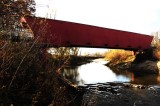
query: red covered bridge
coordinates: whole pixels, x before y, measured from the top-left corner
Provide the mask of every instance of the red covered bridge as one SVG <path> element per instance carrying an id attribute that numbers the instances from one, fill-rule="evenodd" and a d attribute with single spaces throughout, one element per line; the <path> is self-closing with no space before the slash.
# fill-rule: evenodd
<path id="1" fill-rule="evenodd" d="M 136 33 L 129 32 L 117 30 L 105 28 L 94 26 L 81 24 L 77 23 L 62 21 L 58 20 L 48 19 L 36 17 L 26 17 L 24 18 L 26 19 L 21 21 L 26 21 L 29 26 L 32 30 L 34 34 L 35 39 L 39 38 L 38 39 L 39 43 L 44 44 L 49 44 L 50 46 L 67 47 L 87 47 L 106 48 L 126 49 L 131 50 L 143 50 L 148 49 L 150 48 L 153 37 L 152 36 Z"/>

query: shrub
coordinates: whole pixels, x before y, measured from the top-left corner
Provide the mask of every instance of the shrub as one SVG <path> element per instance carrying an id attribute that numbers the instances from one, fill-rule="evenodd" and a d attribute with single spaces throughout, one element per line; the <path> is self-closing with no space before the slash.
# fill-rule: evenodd
<path id="1" fill-rule="evenodd" d="M 1 47 L 0 52 L 0 66 L 1 64 L 0 71 L 0 103 L 6 105 L 11 105 L 9 104 L 18 105 L 47 105 L 51 104 L 59 106 L 63 106 L 69 103 L 69 96 L 67 96 L 72 94 L 67 94 L 67 88 L 66 88 L 64 83 L 59 77 L 56 71 L 61 69 L 62 65 L 58 65 L 54 64 L 54 61 L 50 61 L 51 58 L 50 58 L 48 54 L 44 54 L 43 49 L 38 47 L 37 46 L 35 42 L 18 42 L 20 43 L 1 40 L 0 45 Z"/>

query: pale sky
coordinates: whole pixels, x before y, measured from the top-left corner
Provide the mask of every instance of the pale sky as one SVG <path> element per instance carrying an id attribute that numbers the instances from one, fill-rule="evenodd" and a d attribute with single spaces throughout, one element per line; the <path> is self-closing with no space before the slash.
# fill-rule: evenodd
<path id="1" fill-rule="evenodd" d="M 36 0 L 37 6 L 36 5 L 37 8 L 36 15 L 42 17 L 54 18 L 54 19 L 67 21 L 86 24 L 98 26 L 115 29 L 123 30 L 133 32 L 141 33 L 150 35 L 152 32 L 159 31 L 160 29 L 160 0 Z"/>

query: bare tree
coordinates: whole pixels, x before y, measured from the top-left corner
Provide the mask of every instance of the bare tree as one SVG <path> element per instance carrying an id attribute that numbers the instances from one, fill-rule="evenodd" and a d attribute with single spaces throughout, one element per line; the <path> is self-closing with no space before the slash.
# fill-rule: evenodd
<path id="1" fill-rule="evenodd" d="M 15 25 L 19 23 L 18 22 L 21 17 L 22 16 L 29 15 L 33 15 L 33 14 L 35 11 L 35 1 L 33 0 L 1 0 L 0 3 L 0 29 L 3 30 L 1 29 L 6 30 L 10 30 L 15 28 L 17 26 Z"/>

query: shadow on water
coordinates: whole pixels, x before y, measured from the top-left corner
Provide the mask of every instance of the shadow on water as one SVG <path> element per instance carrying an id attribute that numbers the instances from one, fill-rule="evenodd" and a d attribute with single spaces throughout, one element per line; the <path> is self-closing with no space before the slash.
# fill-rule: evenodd
<path id="1" fill-rule="evenodd" d="M 95 59 L 97 60 L 93 60 L 93 62 L 85 64 L 78 66 L 71 66 L 65 67 L 62 71 L 61 69 L 61 74 L 67 79 L 73 83 L 77 85 L 92 84 L 100 83 L 113 82 L 129 82 L 135 84 L 153 85 L 160 85 L 160 76 L 153 75 L 145 76 L 135 76 L 132 72 L 121 70 L 111 70 L 109 67 L 105 66 L 106 63 L 107 62 L 101 59 Z"/>

